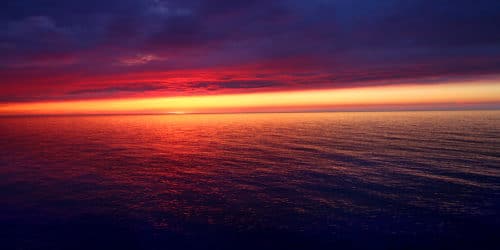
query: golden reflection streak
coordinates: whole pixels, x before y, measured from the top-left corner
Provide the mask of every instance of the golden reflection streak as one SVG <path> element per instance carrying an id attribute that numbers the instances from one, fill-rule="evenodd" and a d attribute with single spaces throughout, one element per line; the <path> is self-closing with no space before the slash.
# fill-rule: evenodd
<path id="1" fill-rule="evenodd" d="M 197 112 L 219 112 L 250 109 L 264 111 L 274 108 L 303 108 L 326 107 L 386 105 L 402 105 L 452 103 L 458 104 L 475 103 L 491 103 L 500 102 L 500 84 L 488 82 L 470 83 L 421 85 L 408 85 L 369 87 L 344 89 L 331 89 L 256 93 L 195 96 L 161 97 L 147 98 L 125 99 L 87 100 L 51 102 L 21 103 L 10 103 L 0 105 L 0 114 L 63 114 L 100 113 L 129 113 L 152 112 L 156 113 Z"/>

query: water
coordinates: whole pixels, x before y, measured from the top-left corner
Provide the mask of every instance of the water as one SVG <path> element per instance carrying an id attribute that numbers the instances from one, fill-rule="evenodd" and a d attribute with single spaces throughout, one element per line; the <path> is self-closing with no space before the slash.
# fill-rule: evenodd
<path id="1" fill-rule="evenodd" d="M 206 249 L 380 248 L 493 248 L 500 241 L 500 111 L 469 111 L 462 112 L 315 113 L 287 114 L 170 115 L 162 116 L 97 116 L 0 118 L 0 239 L 3 249 Z"/>

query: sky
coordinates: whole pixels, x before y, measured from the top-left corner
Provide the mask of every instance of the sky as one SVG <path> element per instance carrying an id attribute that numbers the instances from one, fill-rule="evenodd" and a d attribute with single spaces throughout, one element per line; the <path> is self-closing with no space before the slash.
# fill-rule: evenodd
<path id="1" fill-rule="evenodd" d="M 0 4 L 0 114 L 88 113 L 288 111 L 423 108 L 427 109 L 500 108 L 500 2 L 495 0 L 273 0 L 95 0 L 77 1 L 55 0 L 3 0 Z"/>

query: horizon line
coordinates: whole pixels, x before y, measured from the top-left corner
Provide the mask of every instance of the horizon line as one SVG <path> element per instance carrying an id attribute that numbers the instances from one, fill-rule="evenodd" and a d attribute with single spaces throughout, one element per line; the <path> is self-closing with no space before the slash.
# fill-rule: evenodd
<path id="1" fill-rule="evenodd" d="M 184 112 L 180 113 L 172 112 L 159 112 L 129 113 L 81 113 L 39 114 L 0 114 L 0 118 L 25 117 L 63 117 L 86 116 L 172 116 L 195 115 L 224 115 L 247 114 L 282 114 L 329 113 L 387 113 L 410 112 L 453 112 L 474 111 L 472 112 L 481 111 L 500 111 L 500 107 L 452 107 L 448 108 L 439 108 L 433 109 L 431 108 L 427 109 L 421 108 L 403 109 L 369 110 L 371 109 L 348 110 L 313 110 L 291 111 L 250 111 L 228 112 Z"/>

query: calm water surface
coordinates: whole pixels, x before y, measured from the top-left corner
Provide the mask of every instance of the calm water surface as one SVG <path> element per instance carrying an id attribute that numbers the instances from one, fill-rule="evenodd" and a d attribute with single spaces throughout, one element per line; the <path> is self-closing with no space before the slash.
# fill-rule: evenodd
<path id="1" fill-rule="evenodd" d="M 170 115 L 162 116 L 97 116 L 0 118 L 0 249 L 146 249 L 227 248 L 231 249 L 356 248 L 491 248 L 500 243 L 500 111 L 475 111 L 468 112 L 311 113 L 293 114 Z"/>

